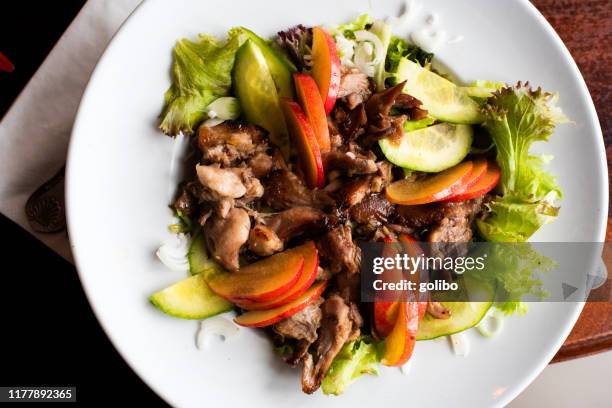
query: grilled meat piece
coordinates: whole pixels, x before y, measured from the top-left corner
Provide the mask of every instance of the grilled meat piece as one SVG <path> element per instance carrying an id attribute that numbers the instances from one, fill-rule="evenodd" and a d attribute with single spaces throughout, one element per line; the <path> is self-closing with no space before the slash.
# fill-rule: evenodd
<path id="1" fill-rule="evenodd" d="M 342 187 L 335 195 L 341 203 L 347 207 L 351 207 L 359 204 L 370 191 L 371 176 L 362 176 L 352 180 L 342 186 Z"/>
<path id="2" fill-rule="evenodd" d="M 369 79 L 366 74 L 355 68 L 350 68 L 346 69 L 343 69 L 341 76 L 340 86 L 338 94 L 338 98 L 344 100 L 348 108 L 352 110 L 360 104 L 367 100 L 371 94 L 371 87 Z"/>
<path id="3" fill-rule="evenodd" d="M 326 226 L 326 215 L 322 211 L 312 207 L 294 207 L 287 210 L 265 217 L 265 223 L 268 228 L 275 233 L 279 240 L 285 243 L 291 239 L 307 232 L 310 233 L 320 231 Z"/>
<path id="4" fill-rule="evenodd" d="M 198 146 L 202 153 L 202 161 L 206 164 L 212 164 L 217 163 L 225 167 L 233 166 L 242 161 L 249 159 L 259 153 L 264 153 L 268 150 L 268 145 L 265 137 L 266 131 L 256 125 L 248 124 L 239 124 L 227 121 L 213 127 L 200 126 L 198 132 Z"/>
<path id="5" fill-rule="evenodd" d="M 226 269 L 232 271 L 237 271 L 239 268 L 239 252 L 243 244 L 247 243 L 251 221 L 245 209 L 233 208 L 228 213 L 226 218 L 215 216 L 209 218 L 205 225 L 204 230 L 208 249 L 213 258 L 218 262 Z"/>
<path id="6" fill-rule="evenodd" d="M 359 248 L 353 241 L 351 228 L 346 225 L 335 227 L 331 230 L 320 239 L 317 243 L 319 254 L 326 263 L 329 271 L 334 274 L 343 271 L 350 273 L 359 273 L 361 258 L 361 252 Z"/>
<path id="7" fill-rule="evenodd" d="M 318 299 L 299 312 L 285 319 L 280 321 L 273 326 L 273 330 L 277 333 L 285 337 L 300 340 L 306 340 L 310 344 L 314 343 L 317 339 L 317 331 L 319 328 L 322 314 L 320 306 L 323 302 L 323 298 Z"/>
<path id="8" fill-rule="evenodd" d="M 334 205 L 334 200 L 329 197 L 326 192 L 319 190 L 311 190 L 307 188 L 301 179 L 296 176 L 293 172 L 286 170 L 278 170 L 272 172 L 265 183 L 265 189 L 263 197 L 266 204 L 274 209 L 281 210 L 287 209 L 298 206 L 322 208 Z"/>
<path id="9" fill-rule="evenodd" d="M 400 112 L 406 114 L 410 120 L 419 120 L 424 118 L 428 116 L 428 111 L 421 108 L 422 102 L 418 99 L 408 94 L 402 93 L 396 98 L 395 103 L 393 107 Z"/>
<path id="10" fill-rule="evenodd" d="M 384 195 L 384 194 L 368 194 L 361 202 L 349 209 L 349 213 L 351 220 L 361 225 L 367 226 L 369 230 L 373 230 L 387 223 L 388 218 L 392 215 L 395 209 L 395 205 L 389 202 Z"/>
<path id="11" fill-rule="evenodd" d="M 274 165 L 274 159 L 269 155 L 263 152 L 259 152 L 249 159 L 248 164 L 252 171 L 253 176 L 260 179 L 268 175 L 272 169 Z"/>
<path id="12" fill-rule="evenodd" d="M 335 107 L 332 114 L 338 130 L 341 135 L 347 140 L 354 140 L 366 131 L 364 128 L 367 124 L 367 117 L 364 106 L 362 103 L 349 110 L 345 109 L 345 107 L 339 104 Z"/>
<path id="13" fill-rule="evenodd" d="M 356 309 L 347 305 L 343 299 L 337 294 L 333 294 L 322 304 L 322 315 L 321 326 L 319 330 L 319 336 L 316 344 L 315 357 L 308 353 L 304 357 L 303 362 L 304 362 L 302 374 L 302 388 L 304 392 L 310 394 L 316 391 L 319 387 L 334 359 L 345 343 L 355 338 L 359 335 L 362 321 Z"/>
<path id="14" fill-rule="evenodd" d="M 250 232 L 248 242 L 248 246 L 250 250 L 260 256 L 269 256 L 275 253 L 283 250 L 284 245 L 283 241 L 279 238 L 275 232 L 266 226 L 258 223 Z"/>
<path id="15" fill-rule="evenodd" d="M 219 168 L 217 165 L 204 166 L 206 165 L 197 165 L 196 170 L 200 183 L 211 192 L 219 199 L 224 198 L 238 198 L 243 196 L 246 194 L 247 190 L 239 174 L 231 170 Z"/>
<path id="16" fill-rule="evenodd" d="M 343 172 L 350 176 L 357 174 L 369 174 L 376 173 L 378 169 L 372 156 L 370 157 L 366 156 L 359 152 L 348 151 L 346 152 L 342 152 L 338 150 L 333 150 L 323 155 L 323 161 L 325 164 L 325 168 L 331 170 L 338 170 Z"/>

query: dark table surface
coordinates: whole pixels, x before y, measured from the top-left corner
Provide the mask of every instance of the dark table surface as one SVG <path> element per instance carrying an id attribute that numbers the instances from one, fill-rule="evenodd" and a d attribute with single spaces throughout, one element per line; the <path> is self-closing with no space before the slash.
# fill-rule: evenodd
<path id="1" fill-rule="evenodd" d="M 74 267 L 62 259 L 5 217 L 0 216 L 0 226 L 3 237 L 2 295 L 0 301 L 3 327 L 0 336 L 2 343 L 0 358 L 0 386 L 51 385 L 72 385 L 77 387 L 78 401 L 84 405 L 108 406 L 127 397 L 139 402 L 140 406 L 165 405 L 130 369 L 112 346 L 96 320 L 82 290 Z M 610 0 L 533 0 L 536 5 L 557 30 L 579 65 L 594 99 L 604 134 L 609 166 L 612 159 L 611 107 L 612 23 Z M 11 2 L 12 7 L 3 10 L 0 26 L 0 50 L 17 66 L 12 74 L 0 74 L 0 118 L 4 114 L 84 3 L 84 0 L 63 0 L 60 8 L 56 2 Z M 557 357 L 562 359 L 612 347 L 612 322 L 609 318 L 602 321 L 601 316 L 612 316 L 612 304 L 588 304 L 574 331 Z M 599 332 L 599 339 L 593 340 Z"/>

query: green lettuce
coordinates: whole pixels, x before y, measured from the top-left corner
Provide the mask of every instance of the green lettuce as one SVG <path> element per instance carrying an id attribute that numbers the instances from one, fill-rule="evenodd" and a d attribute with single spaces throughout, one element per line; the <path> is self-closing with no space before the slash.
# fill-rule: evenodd
<path id="1" fill-rule="evenodd" d="M 482 236 L 489 241 L 506 242 L 524 242 L 543 225 L 555 219 L 559 210 L 553 203 L 562 197 L 562 193 L 554 177 L 545 171 L 544 166 L 551 158 L 547 156 L 535 156 L 528 153 L 533 142 L 548 140 L 552 134 L 556 125 L 568 121 L 556 104 L 556 96 L 545 92 L 540 89 L 534 90 L 520 83 L 515 87 L 505 87 L 494 94 L 484 107 L 486 115 L 484 126 L 489 133 L 497 149 L 497 162 L 501 169 L 500 189 L 503 196 L 495 198 L 488 206 L 489 211 L 485 219 L 478 220 L 477 225 Z"/>
<path id="2" fill-rule="evenodd" d="M 172 84 L 165 94 L 165 104 L 160 117 L 161 121 L 160 128 L 166 135 L 175 136 L 180 132 L 191 134 L 199 123 L 207 117 L 206 108 L 211 102 L 230 93 L 232 83 L 231 74 L 233 67 L 236 53 L 244 40 L 245 36 L 242 30 L 238 28 L 229 31 L 227 41 L 222 41 L 210 35 L 199 35 L 198 40 L 194 42 L 187 39 L 182 39 L 178 41 L 173 51 Z"/>
<path id="3" fill-rule="evenodd" d="M 520 243 L 494 244 L 481 247 L 487 259 L 484 269 L 480 270 L 476 268 L 471 270 L 470 275 L 479 281 L 489 285 L 491 289 L 495 289 L 498 301 L 494 305 L 506 314 L 516 313 L 521 314 L 526 311 L 526 305 L 520 301 L 524 296 L 529 295 L 542 299 L 547 295 L 542 286 L 542 280 L 537 277 L 543 274 L 548 273 L 557 265 L 554 261 L 535 250 L 530 243 Z"/>
<path id="4" fill-rule="evenodd" d="M 433 58 L 434 54 L 426 52 L 417 46 L 409 43 L 403 39 L 396 36 L 392 36 L 387 50 L 387 54 L 385 64 L 385 69 L 392 85 L 398 84 L 395 77 L 400 61 L 405 58 L 417 63 L 424 67 L 428 66 Z"/>
<path id="5" fill-rule="evenodd" d="M 346 38 L 350 40 L 355 40 L 355 31 L 366 30 L 374 23 L 373 17 L 366 13 L 359 16 L 354 20 L 331 28 L 330 33 L 335 36 L 341 34 Z"/>
<path id="6" fill-rule="evenodd" d="M 345 344 L 332 363 L 321 385 L 323 393 L 327 395 L 331 394 L 335 395 L 339 395 L 343 393 L 349 385 L 353 383 L 358 377 L 364 374 L 378 375 L 378 365 L 380 361 L 377 343 L 374 342 L 370 336 L 362 336 L 355 340 Z"/>

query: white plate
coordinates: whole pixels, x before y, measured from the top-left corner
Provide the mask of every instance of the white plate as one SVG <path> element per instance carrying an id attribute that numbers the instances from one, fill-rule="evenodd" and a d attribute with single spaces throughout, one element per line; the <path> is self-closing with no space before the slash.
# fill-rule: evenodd
<path id="1" fill-rule="evenodd" d="M 478 407 L 505 404 L 518 394 L 542 370 L 565 339 L 581 310 L 581 304 L 534 304 L 525 318 L 510 318 L 502 335 L 489 341 L 473 334 L 472 353 L 466 358 L 453 357 L 445 341 L 418 343 L 410 376 L 402 376 L 398 370 L 382 368 L 380 377 L 361 378 L 340 398 L 301 394 L 297 370 L 288 369 L 273 353 L 267 340 L 253 330 L 243 329 L 238 337 L 207 351 L 197 351 L 194 342 L 196 323 L 166 317 L 146 301 L 149 294 L 183 277 L 168 270 L 155 259 L 154 251 L 165 237 L 170 215 L 168 208 L 177 183 L 170 165 L 173 141 L 156 130 L 157 118 L 169 80 L 172 47 L 179 37 L 193 37 L 200 32 L 222 35 L 229 27 L 242 24 L 265 36 L 297 23 L 312 24 L 342 22 L 368 10 L 376 16 L 397 15 L 401 2 L 310 0 L 306 1 L 194 0 L 167 1 L 150 0 L 141 5 L 116 36 L 96 68 L 82 100 L 71 141 L 67 180 L 67 204 L 70 236 L 82 283 L 98 319 L 125 360 L 163 399 L 176 406 L 246 406 L 359 406 L 383 401 L 387 405 Z M 438 12 L 440 22 L 450 35 L 464 35 L 464 41 L 443 47 L 435 56 L 464 80 L 487 79 L 513 82 L 520 79 L 560 92 L 562 108 L 575 124 L 561 126 L 545 150 L 557 157 L 552 166 L 566 195 L 559 220 L 541 230 L 535 240 L 603 242 L 608 195 L 604 148 L 595 110 L 583 80 L 567 49 L 544 19 L 528 1 L 452 0 L 429 0 L 414 24 L 419 26 L 430 11 Z"/>

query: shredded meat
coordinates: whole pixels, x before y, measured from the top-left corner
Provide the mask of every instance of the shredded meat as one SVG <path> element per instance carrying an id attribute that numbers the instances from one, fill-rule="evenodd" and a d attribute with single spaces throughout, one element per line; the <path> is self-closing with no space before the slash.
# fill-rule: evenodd
<path id="1" fill-rule="evenodd" d="M 273 326 L 273 330 L 282 336 L 299 340 L 305 340 L 310 344 L 314 343 L 317 339 L 317 333 L 321 320 L 321 315 L 322 315 L 320 306 L 323 302 L 323 298 L 319 298 L 318 300 L 312 303 L 304 309 L 288 318 L 280 321 Z"/>
<path id="2" fill-rule="evenodd" d="M 424 118 L 428 116 L 428 111 L 421 108 L 422 102 L 418 99 L 408 94 L 402 93 L 396 98 L 395 103 L 393 107 L 397 110 L 407 115 L 410 120 L 419 120 Z"/>
<path id="3" fill-rule="evenodd" d="M 362 103 L 352 109 L 347 111 L 342 105 L 337 105 L 333 111 L 333 118 L 337 126 L 338 132 L 343 135 L 346 140 L 354 140 L 366 131 L 364 128 L 367 124 L 367 117 L 364 106 Z"/>
<path id="4" fill-rule="evenodd" d="M 406 226 L 414 228 L 425 228 L 439 223 L 445 218 L 458 218 L 471 217 L 480 210 L 482 201 L 479 198 L 474 200 L 470 200 L 458 202 L 447 202 L 409 206 L 398 206 L 397 211 L 394 217 L 394 222 Z"/>
<path id="5" fill-rule="evenodd" d="M 395 206 L 387 200 L 383 194 L 369 194 L 360 202 L 356 205 L 350 208 L 349 213 L 351 220 L 357 223 L 368 227 L 369 230 L 373 230 L 387 223 L 387 219 L 391 216 L 395 209 Z"/>
<path id="6" fill-rule="evenodd" d="M 306 187 L 300 178 L 293 173 L 287 170 L 279 170 L 272 172 L 265 183 L 265 189 L 263 197 L 266 204 L 275 209 L 282 210 L 298 206 L 308 206 L 318 208 L 322 208 L 333 205 L 334 201 L 328 196 L 326 192 L 319 190 L 311 190 Z"/>
<path id="7" fill-rule="evenodd" d="M 239 256 L 240 248 L 248 241 L 250 226 L 250 219 L 245 209 L 233 208 L 228 213 L 226 218 L 215 216 L 211 217 L 206 223 L 205 228 L 205 234 L 208 249 L 213 258 L 225 268 L 231 271 L 235 271 L 239 269 Z"/>
<path id="8" fill-rule="evenodd" d="M 429 301 L 427 305 L 427 312 L 432 316 L 437 319 L 449 319 L 451 316 L 451 311 L 440 303 L 438 302 Z"/>
<path id="9" fill-rule="evenodd" d="M 258 152 L 254 156 L 248 160 L 248 165 L 252 170 L 253 176 L 260 179 L 268 175 L 272 169 L 274 165 L 274 159 L 269 155 L 263 152 Z"/>
<path id="10" fill-rule="evenodd" d="M 343 299 L 336 294 L 332 294 L 325 302 L 322 306 L 322 319 L 314 357 L 308 353 L 304 356 L 303 362 L 304 362 L 302 374 L 302 388 L 304 392 L 310 394 L 316 391 L 319 387 L 333 360 L 346 342 L 357 337 L 360 332 L 360 325 L 363 323 L 356 309 L 347 305 Z"/>
<path id="11" fill-rule="evenodd" d="M 335 169 L 344 172 L 350 176 L 357 174 L 367 174 L 376 173 L 378 169 L 374 160 L 372 157 L 365 156 L 358 152 L 349 151 L 347 152 L 342 152 L 337 150 L 333 150 L 324 155 L 323 160 L 325 164 L 325 168 L 331 170 Z"/>
<path id="12" fill-rule="evenodd" d="M 467 242 L 471 240 L 472 236 L 472 232 L 471 225 L 474 217 L 481 207 L 482 202 L 482 198 L 453 203 L 447 203 L 442 207 L 443 218 L 434 226 L 431 229 L 428 236 L 428 241 L 433 242 Z"/>
<path id="13" fill-rule="evenodd" d="M 179 195 L 174 202 L 173 207 L 182 214 L 190 217 L 196 213 L 197 209 L 197 201 L 189 191 L 189 189 L 183 186 L 180 191 Z"/>
<path id="14" fill-rule="evenodd" d="M 337 273 L 341 271 L 345 271 L 349 273 L 358 273 L 361 260 L 361 252 L 359 248 L 352 240 L 352 232 L 350 226 L 339 226 L 331 230 L 320 239 L 317 243 L 317 247 L 321 258 L 325 260 L 328 266 L 326 267 L 333 273 Z"/>
<path id="15" fill-rule="evenodd" d="M 367 75 L 355 68 L 344 69 L 342 73 L 338 98 L 344 98 L 347 105 L 351 110 L 361 103 L 363 103 L 371 95 L 370 83 Z"/>
<path id="16" fill-rule="evenodd" d="M 403 124 L 407 119 L 416 120 L 421 119 L 427 116 L 428 112 L 420 107 L 421 103 L 419 100 L 402 92 L 406 82 L 403 82 L 395 86 L 374 94 L 370 97 L 365 106 L 367 116 L 368 124 L 366 135 L 363 139 L 362 144 L 366 147 L 383 138 L 389 138 L 392 140 L 397 140 L 401 138 L 403 134 Z M 401 114 L 394 116 L 389 115 L 393 107 Z"/>
<path id="17" fill-rule="evenodd" d="M 310 233 L 320 231 L 326 226 L 326 216 L 322 211 L 311 207 L 294 207 L 287 210 L 272 215 L 265 218 L 266 227 L 273 231 L 281 242 L 285 242 L 306 232 Z"/>
<path id="18" fill-rule="evenodd" d="M 284 244 L 274 231 L 262 224 L 257 224 L 250 232 L 248 242 L 249 249 L 260 256 L 268 256 L 283 250 Z"/>
<path id="19" fill-rule="evenodd" d="M 247 190 L 239 174 L 231 170 L 219 168 L 217 165 L 204 166 L 206 165 L 197 165 L 196 170 L 200 183 L 214 194 L 215 194 L 218 199 L 226 197 L 231 198 L 238 198 L 243 196 L 246 194 Z"/>
<path id="20" fill-rule="evenodd" d="M 343 185 L 341 189 L 335 195 L 342 203 L 348 207 L 354 206 L 360 203 L 369 192 L 370 191 L 371 177 L 369 176 L 361 176 Z"/>
<path id="21" fill-rule="evenodd" d="M 225 167 L 229 167 L 237 164 L 267 150 L 268 145 L 264 137 L 266 133 L 263 129 L 255 125 L 249 124 L 239 124 L 231 122 L 224 122 L 214 127 L 200 126 L 198 132 L 198 146 L 202 153 L 202 161 L 206 164 L 218 163 Z"/>

